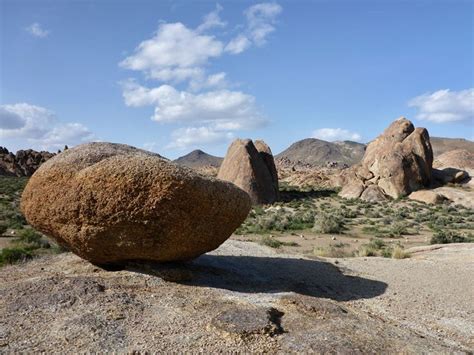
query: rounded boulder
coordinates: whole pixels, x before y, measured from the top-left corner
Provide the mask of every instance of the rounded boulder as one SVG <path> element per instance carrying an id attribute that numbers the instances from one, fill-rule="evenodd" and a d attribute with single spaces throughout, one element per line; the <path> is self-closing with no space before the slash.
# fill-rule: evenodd
<path id="1" fill-rule="evenodd" d="M 246 193 L 231 183 L 199 175 L 191 170 L 174 164 L 156 154 L 125 145 L 109 143 L 89 143 L 65 151 L 43 164 L 30 179 L 22 195 L 21 208 L 28 222 L 34 227 L 83 258 L 97 264 L 114 264 L 129 260 L 148 260 L 162 262 L 189 260 L 216 248 L 225 241 L 246 217 L 251 207 L 250 199 Z"/>

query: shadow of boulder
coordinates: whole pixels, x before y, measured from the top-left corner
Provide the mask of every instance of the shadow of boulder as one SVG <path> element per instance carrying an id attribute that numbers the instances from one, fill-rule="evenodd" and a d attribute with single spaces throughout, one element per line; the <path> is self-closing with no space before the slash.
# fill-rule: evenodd
<path id="1" fill-rule="evenodd" d="M 294 258 L 274 257 L 204 255 L 191 262 L 178 264 L 136 264 L 127 270 L 160 276 L 164 279 L 182 284 L 203 287 L 207 287 L 245 293 L 271 293 L 292 292 L 303 295 L 326 298 L 339 301 L 344 301 L 376 297 L 384 293 L 387 287 L 387 283 L 355 276 L 344 275 L 338 268 L 331 264 L 322 261 Z"/>

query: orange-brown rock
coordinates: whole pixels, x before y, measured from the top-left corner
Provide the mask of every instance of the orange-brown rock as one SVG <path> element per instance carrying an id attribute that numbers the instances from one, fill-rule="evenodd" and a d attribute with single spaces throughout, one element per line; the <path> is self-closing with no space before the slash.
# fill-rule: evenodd
<path id="1" fill-rule="evenodd" d="M 352 179 L 359 180 L 359 183 L 350 183 L 354 187 L 363 184 L 365 191 L 370 185 L 371 191 L 365 194 L 360 193 L 367 198 L 370 194 L 370 200 L 381 199 L 384 195 L 394 198 L 407 195 L 430 184 L 432 176 L 433 155 L 428 132 L 425 128 L 415 128 L 410 121 L 402 117 L 393 122 L 380 136 L 368 145 L 361 163 L 351 171 Z M 344 188 L 340 195 L 344 197 Z"/>
<path id="2" fill-rule="evenodd" d="M 246 193 L 230 183 L 202 176 L 189 169 L 176 165 L 155 154 L 124 145 L 108 143 L 89 143 L 68 150 L 49 160 L 40 167 L 29 181 L 22 195 L 21 208 L 28 222 L 38 230 L 52 237 L 78 255 L 96 264 L 111 264 L 129 260 L 150 260 L 162 262 L 191 259 L 216 248 L 227 239 L 246 217 L 250 208 L 250 200 Z"/>
<path id="3" fill-rule="evenodd" d="M 427 204 L 438 204 L 443 202 L 447 199 L 445 197 L 434 191 L 430 190 L 420 190 L 418 191 L 412 192 L 408 197 L 409 199 L 417 201 L 426 203 Z"/>
<path id="4" fill-rule="evenodd" d="M 253 204 L 267 204 L 275 202 L 278 198 L 278 179 L 273 159 L 270 149 L 265 143 L 261 141 L 257 144 L 260 150 L 260 152 L 251 140 L 247 139 L 236 139 L 230 146 L 218 173 L 218 178 L 224 180 L 229 181 L 247 192 L 251 199 Z"/>

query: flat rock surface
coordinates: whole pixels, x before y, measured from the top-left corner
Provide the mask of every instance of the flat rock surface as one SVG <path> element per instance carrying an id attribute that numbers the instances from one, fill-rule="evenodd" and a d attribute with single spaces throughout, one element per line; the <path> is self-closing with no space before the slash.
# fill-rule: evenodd
<path id="1" fill-rule="evenodd" d="M 411 259 L 355 258 L 323 261 L 276 253 L 271 249 L 252 243 L 229 240 L 215 251 L 186 264 L 129 264 L 125 270 L 108 272 L 98 268 L 70 253 L 38 259 L 25 264 L 0 268 L 0 352 L 22 351 L 87 352 L 179 351 L 304 352 L 405 352 L 410 353 L 468 351 L 473 348 L 473 297 L 474 245 L 464 245 L 416 252 Z"/>

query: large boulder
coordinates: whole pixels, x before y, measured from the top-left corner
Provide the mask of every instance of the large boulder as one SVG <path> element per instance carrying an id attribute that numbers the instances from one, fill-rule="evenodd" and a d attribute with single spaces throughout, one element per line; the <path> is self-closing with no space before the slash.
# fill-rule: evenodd
<path id="1" fill-rule="evenodd" d="M 360 196 L 370 196 L 370 199 L 380 199 L 384 195 L 394 198 L 407 195 L 430 184 L 432 175 L 433 154 L 427 129 L 421 128 L 415 128 L 410 121 L 402 117 L 393 122 L 381 135 L 367 146 L 366 152 L 360 164 L 352 169 L 350 179 L 359 181 L 358 183 L 352 182 L 353 187 L 358 186 L 358 192 L 362 183 L 364 190 L 370 187 L 370 193 L 361 192 Z M 344 198 L 344 188 L 342 194 Z"/>
<path id="2" fill-rule="evenodd" d="M 433 163 L 433 167 L 440 169 L 449 168 L 456 168 L 462 170 L 470 169 L 474 170 L 474 153 L 464 149 L 458 149 L 456 150 L 448 151 L 438 156 Z"/>
<path id="3" fill-rule="evenodd" d="M 474 176 L 474 153 L 463 149 L 459 149 L 446 152 L 437 157 L 433 164 L 434 169 L 433 171 L 435 180 L 441 184 L 452 183 L 462 183 L 472 187 L 474 187 L 474 179 L 471 178 Z"/>
<path id="4" fill-rule="evenodd" d="M 408 197 L 409 199 L 417 201 L 426 203 L 427 204 L 438 204 L 443 203 L 446 199 L 444 196 L 434 191 L 430 190 L 420 190 L 418 191 L 412 192 Z"/>
<path id="5" fill-rule="evenodd" d="M 96 264 L 112 264 L 130 260 L 149 260 L 163 262 L 191 259 L 216 248 L 228 238 L 247 216 L 251 205 L 247 194 L 232 184 L 200 175 L 187 168 L 181 167 L 164 159 L 158 155 L 125 145 L 108 143 L 89 143 L 67 150 L 44 163 L 30 179 L 22 195 L 21 208 L 28 222 L 38 230 L 52 237 L 78 255 Z"/>
<path id="6" fill-rule="evenodd" d="M 217 177 L 223 180 L 230 181 L 248 193 L 251 199 L 253 204 L 267 204 L 275 202 L 278 198 L 278 178 L 272 154 L 270 148 L 262 141 L 257 141 L 255 146 L 250 139 L 236 139 L 229 147 L 227 153 L 221 166 Z"/>

